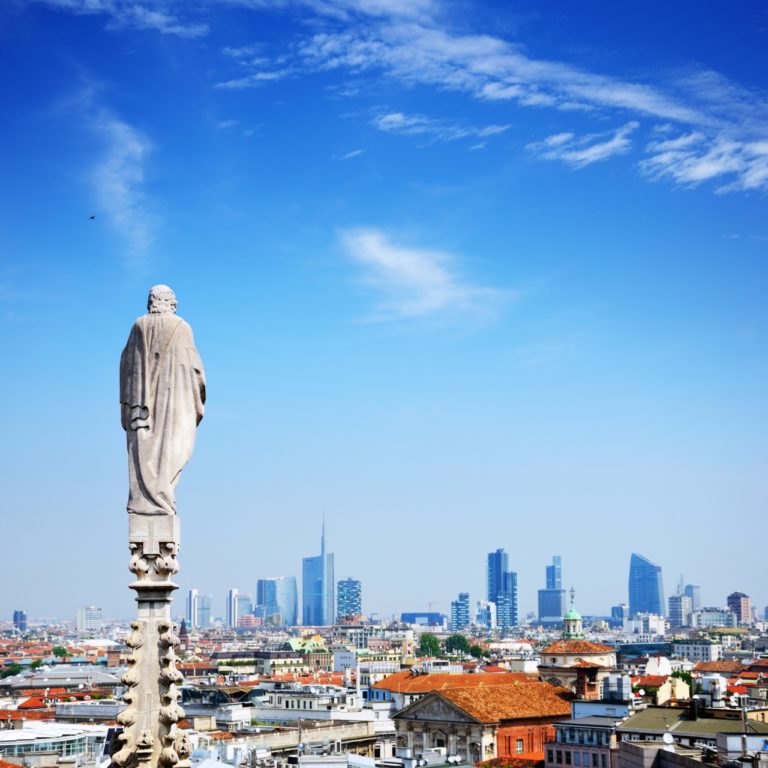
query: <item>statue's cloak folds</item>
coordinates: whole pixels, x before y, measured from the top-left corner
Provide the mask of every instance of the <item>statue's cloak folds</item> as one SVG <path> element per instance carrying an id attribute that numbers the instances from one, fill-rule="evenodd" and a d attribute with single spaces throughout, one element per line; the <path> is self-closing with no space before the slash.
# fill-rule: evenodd
<path id="1" fill-rule="evenodd" d="M 179 317 L 170 313 L 144 315 L 134 324 L 120 361 L 120 394 L 122 425 L 127 435 L 130 489 L 127 508 L 129 512 L 139 514 L 175 514 L 175 490 L 181 471 L 191 457 L 195 440 L 196 428 L 203 416 L 205 399 L 205 381 L 203 365 L 194 343 L 191 327 Z"/>

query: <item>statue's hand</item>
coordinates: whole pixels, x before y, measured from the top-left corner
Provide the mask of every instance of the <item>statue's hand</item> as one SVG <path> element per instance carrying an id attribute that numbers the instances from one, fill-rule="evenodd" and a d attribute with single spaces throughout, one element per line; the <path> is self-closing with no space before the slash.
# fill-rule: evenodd
<path id="1" fill-rule="evenodd" d="M 134 431 L 144 428 L 149 428 L 149 409 L 142 406 L 134 406 L 130 408 L 129 428 Z"/>

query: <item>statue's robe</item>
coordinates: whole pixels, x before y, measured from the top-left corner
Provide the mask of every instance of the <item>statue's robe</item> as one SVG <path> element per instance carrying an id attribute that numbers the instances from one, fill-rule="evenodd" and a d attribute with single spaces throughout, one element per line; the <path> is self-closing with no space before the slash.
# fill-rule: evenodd
<path id="1" fill-rule="evenodd" d="M 129 489 L 128 512 L 142 515 L 175 514 L 175 489 L 182 470 L 192 455 L 197 427 L 203 416 L 205 399 L 205 381 L 203 365 L 194 343 L 191 326 L 173 313 L 145 314 L 134 324 L 120 361 L 120 393 L 122 425 L 126 431 L 129 460 Z"/>

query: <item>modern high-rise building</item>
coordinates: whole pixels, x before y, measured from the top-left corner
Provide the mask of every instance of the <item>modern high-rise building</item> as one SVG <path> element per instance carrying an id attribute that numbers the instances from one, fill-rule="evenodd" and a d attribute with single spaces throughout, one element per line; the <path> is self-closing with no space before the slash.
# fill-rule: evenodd
<path id="1" fill-rule="evenodd" d="M 212 613 L 212 596 L 210 595 L 198 595 L 197 606 L 197 617 L 195 626 L 202 629 L 209 628 L 211 625 Z"/>
<path id="2" fill-rule="evenodd" d="M 306 626 L 328 626 L 332 624 L 335 618 L 334 606 L 335 602 L 334 555 L 326 552 L 325 535 L 325 526 L 323 521 L 321 540 L 321 551 L 320 555 L 303 559 L 302 612 L 302 623 Z"/>
<path id="3" fill-rule="evenodd" d="M 670 627 L 687 627 L 691 626 L 692 615 L 693 611 L 691 598 L 684 594 L 678 594 L 669 597 L 669 609 L 668 616 Z"/>
<path id="4" fill-rule="evenodd" d="M 102 609 L 95 606 L 86 606 L 77 610 L 76 626 L 78 632 L 99 631 L 103 628 Z"/>
<path id="5" fill-rule="evenodd" d="M 629 613 L 630 617 L 640 613 L 649 613 L 662 616 L 666 615 L 661 567 L 653 563 L 643 556 L 633 553 L 631 557 L 628 582 L 629 602 Z"/>
<path id="6" fill-rule="evenodd" d="M 226 626 L 230 628 L 236 628 L 238 623 L 238 600 L 239 590 L 235 588 L 228 589 L 226 605 Z"/>
<path id="7" fill-rule="evenodd" d="M 482 600 L 477 602 L 475 622 L 478 626 L 484 627 L 490 630 L 495 629 L 497 625 L 496 606 L 494 602 Z"/>
<path id="8" fill-rule="evenodd" d="M 272 577 L 258 580 L 256 595 L 256 612 L 263 617 L 265 623 L 277 626 L 295 626 L 297 622 L 297 588 L 295 576 L 288 577 Z"/>
<path id="9" fill-rule="evenodd" d="M 739 626 L 751 626 L 752 622 L 752 609 L 750 597 L 744 593 L 740 592 L 734 592 L 727 596 L 727 605 L 729 610 L 733 612 L 736 616 Z"/>
<path id="10" fill-rule="evenodd" d="M 458 599 L 451 602 L 451 607 L 450 630 L 456 632 L 463 630 L 470 625 L 470 597 L 468 592 L 463 592 L 458 594 Z"/>
<path id="11" fill-rule="evenodd" d="M 553 626 L 561 624 L 566 610 L 566 591 L 562 589 L 561 556 L 553 556 L 552 565 L 546 566 L 546 588 L 538 591 L 538 622 L 543 626 Z"/>
<path id="12" fill-rule="evenodd" d="M 625 603 L 621 603 L 611 607 L 611 616 L 610 625 L 613 627 L 623 627 L 624 620 L 628 615 L 628 605 Z"/>
<path id="13" fill-rule="evenodd" d="M 197 624 L 198 614 L 198 606 L 199 594 L 197 589 L 192 588 L 188 590 L 186 605 L 186 612 L 185 617 L 187 626 L 190 628 L 195 628 L 199 625 Z"/>
<path id="14" fill-rule="evenodd" d="M 508 555 L 502 548 L 488 554 L 487 559 L 487 599 L 496 604 L 497 624 L 499 628 L 505 629 L 519 624 L 517 584 L 517 573 L 508 569 Z"/>
<path id="15" fill-rule="evenodd" d="M 361 582 L 351 578 L 339 581 L 337 585 L 337 620 L 340 621 L 362 615 L 361 587 Z"/>
<path id="16" fill-rule="evenodd" d="M 237 616 L 238 618 L 237 625 L 241 626 L 244 617 L 253 617 L 253 603 L 251 594 L 243 593 L 239 593 L 237 597 Z"/>
<path id="17" fill-rule="evenodd" d="M 27 615 L 25 611 L 21 610 L 14 610 L 13 615 L 13 625 L 16 630 L 20 632 L 27 632 Z"/>
<path id="18" fill-rule="evenodd" d="M 700 610 L 702 606 L 701 597 L 701 587 L 697 585 L 688 584 L 685 585 L 683 594 L 691 599 L 692 605 L 692 611 L 696 611 Z"/>

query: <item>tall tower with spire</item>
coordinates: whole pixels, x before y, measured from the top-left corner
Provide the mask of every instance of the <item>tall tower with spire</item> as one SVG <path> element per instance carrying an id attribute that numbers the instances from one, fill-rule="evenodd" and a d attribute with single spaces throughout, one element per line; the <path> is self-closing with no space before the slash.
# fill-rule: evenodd
<path id="1" fill-rule="evenodd" d="M 321 533 L 321 540 L 320 555 L 303 559 L 302 610 L 302 623 L 306 626 L 328 626 L 334 623 L 335 615 L 335 599 L 334 554 L 326 552 L 325 519 L 323 514 Z"/>

